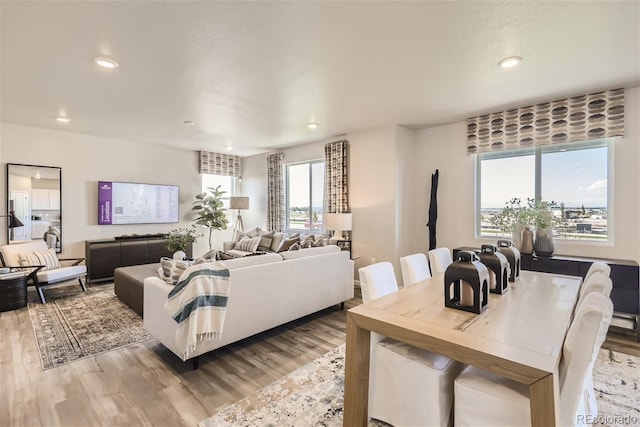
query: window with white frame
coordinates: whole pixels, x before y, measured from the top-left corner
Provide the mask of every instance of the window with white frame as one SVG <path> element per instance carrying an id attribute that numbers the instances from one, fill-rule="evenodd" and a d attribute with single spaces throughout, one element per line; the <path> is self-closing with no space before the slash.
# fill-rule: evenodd
<path id="1" fill-rule="evenodd" d="M 316 160 L 314 161 L 304 162 L 285 165 L 286 220 L 286 227 L 290 230 L 301 230 L 318 231 L 322 230 L 322 221 L 324 186 L 324 172 L 325 164 L 324 160 Z"/>
<path id="2" fill-rule="evenodd" d="M 554 202 L 552 210 L 560 225 L 554 231 L 555 239 L 596 241 L 609 242 L 612 217 L 609 201 L 613 190 L 609 177 L 612 152 L 612 144 L 607 140 L 591 140 L 586 142 L 547 145 L 523 149 L 478 154 L 476 166 L 476 237 L 503 237 L 507 234 L 493 223 L 492 219 L 512 198 L 518 198 L 525 202 L 529 199 L 546 202 Z"/>
<path id="3" fill-rule="evenodd" d="M 202 180 L 202 192 L 206 192 L 209 187 L 215 188 L 220 185 L 220 190 L 227 192 L 222 197 L 225 209 L 229 209 L 229 197 L 234 195 L 236 180 L 237 178 L 230 176 L 223 175 L 201 174 Z"/>

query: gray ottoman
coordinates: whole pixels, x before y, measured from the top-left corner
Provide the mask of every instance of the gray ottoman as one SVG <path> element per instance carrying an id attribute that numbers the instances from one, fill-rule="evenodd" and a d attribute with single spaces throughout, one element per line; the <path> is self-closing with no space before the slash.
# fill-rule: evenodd
<path id="1" fill-rule="evenodd" d="M 158 277 L 159 262 L 153 264 L 148 264 L 116 268 L 114 272 L 114 290 L 117 297 L 142 317 L 143 311 L 144 279 L 153 276 Z"/>

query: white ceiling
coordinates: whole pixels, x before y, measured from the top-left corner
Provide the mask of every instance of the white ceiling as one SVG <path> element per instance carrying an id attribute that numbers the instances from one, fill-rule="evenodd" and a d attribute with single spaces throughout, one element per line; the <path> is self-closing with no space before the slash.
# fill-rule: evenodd
<path id="1" fill-rule="evenodd" d="M 453 122 L 484 113 L 608 89 L 640 86 L 640 2 L 526 1 L 355 2 L 72 1 L 4 1 L 0 3 L 1 35 L 1 121 L 143 142 L 222 152 L 229 142 L 237 155 L 248 155 L 298 143 L 327 139 L 337 135 L 385 125 L 397 124 L 418 128 Z M 120 67 L 112 71 L 100 70 L 91 60 L 102 54 L 118 60 Z M 495 63 L 510 54 L 523 56 L 523 63 L 517 69 L 501 70 Z M 63 112 L 73 119 L 64 125 L 53 118 Z M 321 125 L 314 131 L 305 127 L 310 120 Z M 196 126 L 184 126 L 185 119 L 196 122 Z"/>

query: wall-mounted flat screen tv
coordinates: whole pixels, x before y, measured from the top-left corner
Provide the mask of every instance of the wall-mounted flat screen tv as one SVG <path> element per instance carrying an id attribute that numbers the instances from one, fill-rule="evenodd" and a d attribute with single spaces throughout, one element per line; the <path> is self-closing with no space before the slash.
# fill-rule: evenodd
<path id="1" fill-rule="evenodd" d="M 179 223 L 179 186 L 107 181 L 98 181 L 98 225 L 125 224 L 170 223 Z"/>

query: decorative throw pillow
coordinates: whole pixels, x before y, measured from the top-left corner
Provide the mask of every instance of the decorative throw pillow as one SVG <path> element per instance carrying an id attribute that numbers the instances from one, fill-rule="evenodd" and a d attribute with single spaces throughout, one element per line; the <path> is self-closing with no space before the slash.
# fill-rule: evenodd
<path id="1" fill-rule="evenodd" d="M 328 241 L 329 239 L 324 238 L 320 236 L 317 236 L 317 237 L 314 243 L 313 242 L 313 247 L 319 247 L 328 245 Z"/>
<path id="2" fill-rule="evenodd" d="M 276 253 L 285 237 L 284 233 L 280 232 L 275 232 L 274 235 L 271 246 L 271 251 Z"/>
<path id="3" fill-rule="evenodd" d="M 167 284 L 171 285 L 175 285 L 178 281 L 185 269 L 189 266 L 187 262 L 172 259 L 167 257 L 162 257 L 160 261 L 161 266 L 159 267 L 158 271 L 160 278 L 164 280 Z"/>
<path id="4" fill-rule="evenodd" d="M 297 242 L 295 243 L 289 247 L 288 251 L 296 251 L 301 249 L 304 247 L 302 247 L 300 242 Z"/>
<path id="5" fill-rule="evenodd" d="M 213 261 L 217 259 L 217 253 L 218 251 L 214 249 L 204 254 L 198 258 L 193 262 L 194 266 L 196 264 Z"/>
<path id="6" fill-rule="evenodd" d="M 257 249 L 259 251 L 271 251 L 271 246 L 275 231 L 270 231 L 272 232 L 261 232 L 260 236 L 261 238 L 260 242 Z"/>
<path id="7" fill-rule="evenodd" d="M 237 258 L 232 255 L 224 252 L 218 252 L 216 260 L 229 260 L 234 259 Z"/>
<path id="8" fill-rule="evenodd" d="M 278 252 L 283 252 L 288 251 L 290 247 L 296 243 L 298 243 L 300 239 L 297 236 L 292 238 L 284 239 L 277 251 Z"/>
<path id="9" fill-rule="evenodd" d="M 49 270 L 53 269 L 60 268 L 60 263 L 56 255 L 55 249 L 51 248 L 46 250 L 29 252 L 21 253 L 18 255 L 20 264 L 22 266 L 38 266 L 40 265 L 45 266 L 39 271 Z"/>
<path id="10" fill-rule="evenodd" d="M 247 237 L 243 238 L 236 244 L 235 249 L 242 251 L 251 252 L 255 252 L 257 249 L 261 241 L 260 235 L 255 237 Z"/>
<path id="11" fill-rule="evenodd" d="M 309 248 L 313 246 L 314 240 L 314 236 L 310 235 L 304 235 L 306 236 L 301 236 L 300 245 L 301 248 Z"/>
<path id="12" fill-rule="evenodd" d="M 262 230 L 258 227 L 254 227 L 256 228 L 246 231 L 238 231 L 236 235 L 234 243 L 237 245 L 243 238 L 250 238 L 258 236 L 261 232 Z M 238 249 L 237 247 L 234 248 Z"/>

